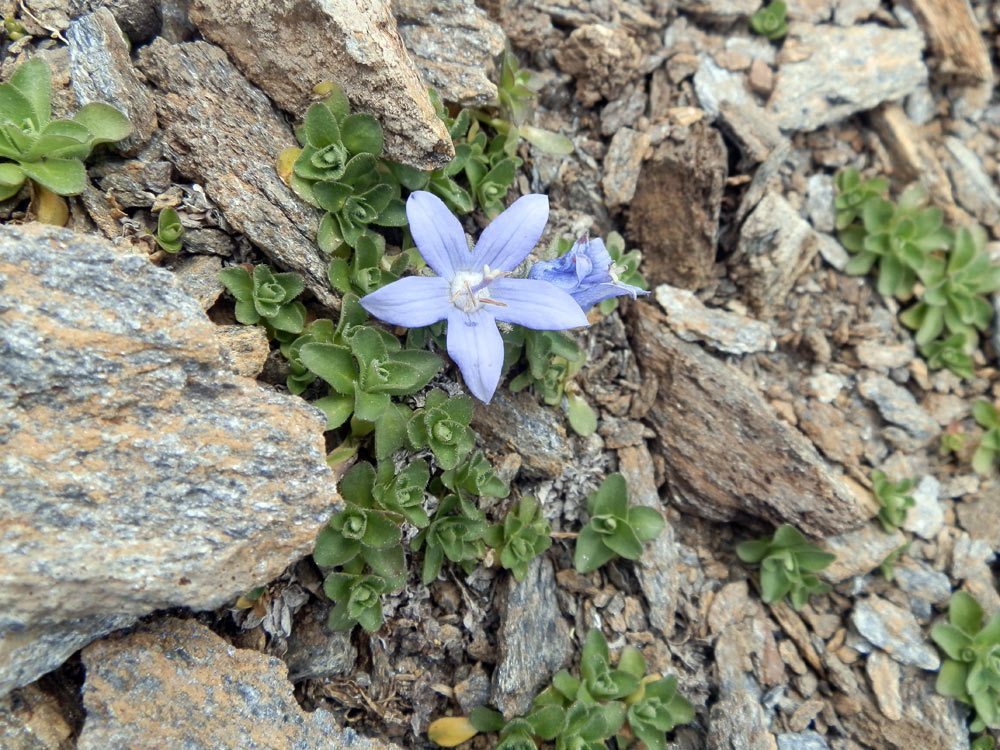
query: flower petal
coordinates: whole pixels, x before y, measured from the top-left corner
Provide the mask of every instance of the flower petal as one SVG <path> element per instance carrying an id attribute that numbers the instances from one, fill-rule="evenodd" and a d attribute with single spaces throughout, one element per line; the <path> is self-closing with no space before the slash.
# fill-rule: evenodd
<path id="1" fill-rule="evenodd" d="M 548 197 L 541 194 L 531 194 L 521 197 L 489 224 L 482 233 L 473 253 L 475 268 L 487 265 L 493 270 L 512 271 L 536 245 L 543 231 L 548 218 Z"/>
<path id="2" fill-rule="evenodd" d="M 458 366 L 465 380 L 466 386 L 474 396 L 485 403 L 489 403 L 499 382 L 504 356 L 503 341 L 492 315 L 482 310 L 472 314 L 465 313 L 452 306 L 448 315 L 447 347 L 448 353 Z"/>
<path id="3" fill-rule="evenodd" d="M 492 298 L 506 306 L 491 306 L 490 312 L 499 320 L 537 330 L 560 330 L 588 326 L 587 318 L 580 306 L 568 293 L 545 281 L 526 279 L 501 278 L 492 282 L 489 287 Z"/>
<path id="4" fill-rule="evenodd" d="M 424 191 L 414 191 L 408 198 L 406 204 L 406 212 L 412 237 L 421 255 L 431 269 L 440 276 L 450 280 L 456 271 L 470 266 L 471 256 L 465 234 L 459 221 L 441 200 L 432 193 Z"/>
<path id="5" fill-rule="evenodd" d="M 391 283 L 360 299 L 360 305 L 373 316 L 390 324 L 412 328 L 429 325 L 446 318 L 449 310 L 455 309 L 449 302 L 449 285 L 446 279 L 439 277 L 429 277 L 409 276 Z"/>

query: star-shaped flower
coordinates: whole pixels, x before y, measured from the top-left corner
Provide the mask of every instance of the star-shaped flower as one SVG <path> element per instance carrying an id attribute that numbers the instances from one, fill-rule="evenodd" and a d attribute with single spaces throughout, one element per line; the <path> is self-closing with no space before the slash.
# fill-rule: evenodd
<path id="1" fill-rule="evenodd" d="M 548 198 L 540 194 L 522 196 L 486 228 L 471 253 L 461 224 L 440 199 L 428 192 L 416 191 L 409 196 L 406 207 L 410 230 L 419 252 L 437 277 L 411 276 L 394 282 L 361 299 L 361 305 L 374 316 L 393 325 L 421 328 L 441 320 L 448 320 L 447 351 L 457 364 L 471 393 L 488 404 L 498 384 L 504 357 L 503 343 L 496 320 L 540 330 L 561 330 L 588 325 L 585 314 L 569 294 L 544 280 L 509 278 L 510 274 L 535 246 L 548 219 Z"/>

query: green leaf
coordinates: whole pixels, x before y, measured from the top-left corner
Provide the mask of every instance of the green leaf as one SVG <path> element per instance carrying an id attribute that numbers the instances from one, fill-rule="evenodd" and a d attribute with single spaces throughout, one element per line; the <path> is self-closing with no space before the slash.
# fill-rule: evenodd
<path id="1" fill-rule="evenodd" d="M 603 535 L 600 534 L 589 525 L 582 528 L 576 542 L 574 552 L 574 567 L 580 573 L 588 573 L 597 569 L 614 557 L 615 553 L 603 543 Z"/>
<path id="2" fill-rule="evenodd" d="M 646 669 L 646 661 L 639 649 L 628 644 L 621 652 L 618 663 L 618 668 L 640 679 L 645 675 Z"/>
<path id="3" fill-rule="evenodd" d="M 969 697 L 966 688 L 966 683 L 969 669 L 967 665 L 951 659 L 943 659 L 936 682 L 936 690 L 942 695 L 968 701 Z"/>
<path id="4" fill-rule="evenodd" d="M 482 706 L 472 709 L 468 716 L 470 723 L 480 732 L 497 732 L 501 730 L 506 722 L 501 714 Z"/>
<path id="5" fill-rule="evenodd" d="M 404 446 L 406 439 L 406 429 L 411 413 L 408 407 L 402 404 L 392 404 L 383 412 L 381 420 L 377 424 L 375 435 L 375 449 L 376 457 L 380 460 L 387 458 L 393 453 Z"/>
<path id="6" fill-rule="evenodd" d="M 0 102 L 0 112 L 4 113 L 4 118 L 15 116 L 21 118 L 30 116 L 35 125 L 39 128 L 51 119 L 51 74 L 48 66 L 41 58 L 36 57 L 22 64 L 11 76 L 9 86 L 15 88 L 28 102 L 30 114 L 23 114 L 20 109 L 11 110 L 6 107 L 7 102 Z"/>
<path id="7" fill-rule="evenodd" d="M 640 542 L 631 526 L 626 523 L 619 523 L 612 534 L 603 536 L 603 540 L 605 545 L 614 552 L 624 558 L 632 560 L 638 559 L 642 553 L 642 547 Z"/>
<path id="8" fill-rule="evenodd" d="M 522 124 L 519 129 L 521 136 L 544 152 L 556 155 L 567 155 L 573 152 L 574 146 L 573 142 L 565 136 L 527 124 Z"/>
<path id="9" fill-rule="evenodd" d="M 0 200 L 5 200 L 18 192 L 26 179 L 26 175 L 16 164 L 2 163 L 0 166 Z"/>
<path id="10" fill-rule="evenodd" d="M 238 322 L 247 325 L 256 325 L 263 319 L 257 311 L 253 301 L 251 300 L 238 300 L 235 306 L 235 316 Z"/>
<path id="11" fill-rule="evenodd" d="M 613 473 L 606 478 L 597 492 L 590 495 L 587 503 L 588 511 L 592 516 L 603 515 L 609 515 L 625 519 L 628 512 L 627 487 L 624 477 L 619 473 Z"/>
<path id="12" fill-rule="evenodd" d="M 383 146 L 383 135 L 381 126 L 376 118 L 367 114 L 354 114 L 345 117 L 340 124 L 342 141 L 344 145 L 351 154 L 368 153 L 377 156 L 381 154 Z"/>
<path id="13" fill-rule="evenodd" d="M 253 281 L 249 273 L 243 267 L 231 267 L 219 271 L 218 278 L 223 284 L 238 301 L 251 302 L 253 298 Z"/>
<path id="14" fill-rule="evenodd" d="M 972 638 L 957 627 L 947 624 L 942 624 L 934 627 L 931 632 L 931 637 L 950 658 L 959 661 L 964 661 L 962 653 L 972 642 Z"/>
<path id="15" fill-rule="evenodd" d="M 86 174 L 83 163 L 77 159 L 62 159 L 54 158 L 28 163 L 21 163 L 21 168 L 28 177 L 55 193 L 64 196 L 80 194 L 84 190 L 86 183 Z"/>
<path id="16" fill-rule="evenodd" d="M 974 418 L 979 425 L 987 429 L 992 429 L 1000 426 L 1000 411 L 989 402 L 984 400 L 980 400 L 975 402 L 972 407 L 972 413 Z"/>
<path id="17" fill-rule="evenodd" d="M 306 312 L 304 306 L 301 302 L 295 301 L 290 303 L 281 305 L 278 309 L 276 314 L 268 318 L 269 324 L 274 328 L 280 331 L 286 331 L 292 333 L 300 333 L 304 327 Z"/>
<path id="18" fill-rule="evenodd" d="M 629 509 L 628 516 L 628 523 L 633 529 L 640 542 L 648 541 L 657 537 L 665 526 L 665 521 L 662 514 L 654 508 L 641 506 L 634 506 Z"/>
<path id="19" fill-rule="evenodd" d="M 390 406 L 391 403 L 389 394 L 380 393 L 372 394 L 357 388 L 355 392 L 355 417 L 358 419 L 376 424 Z"/>
<path id="20" fill-rule="evenodd" d="M 562 730 L 565 724 L 565 712 L 562 707 L 555 705 L 545 705 L 533 711 L 524 718 L 531 725 L 535 734 L 546 740 L 550 740 L 556 737 Z"/>
<path id="21" fill-rule="evenodd" d="M 332 145 L 341 144 L 341 130 L 336 117 L 329 107 L 321 101 L 310 106 L 307 111 L 304 122 L 305 133 L 309 145 L 317 149 L 323 149 Z"/>
<path id="22" fill-rule="evenodd" d="M 327 181 L 316 182 L 312 187 L 312 191 L 319 206 L 324 209 L 334 213 L 338 212 L 343 208 L 346 201 L 353 193 L 352 186 L 339 182 Z"/>
<path id="23" fill-rule="evenodd" d="M 586 437 L 594 433 L 597 428 L 597 416 L 586 400 L 579 396 L 574 395 L 567 397 L 569 423 L 573 429 L 578 435 Z"/>
<path id="24" fill-rule="evenodd" d="M 355 557 L 361 551 L 361 544 L 355 540 L 345 538 L 341 533 L 327 525 L 319 533 L 313 555 L 315 561 L 317 565 L 329 567 L 343 565 Z"/>
<path id="25" fill-rule="evenodd" d="M 952 597 L 949 603 L 949 620 L 952 625 L 970 635 L 977 634 L 981 627 L 984 614 L 982 609 L 976 600 L 970 595 L 963 591 L 958 591 Z"/>
<path id="26" fill-rule="evenodd" d="M 377 549 L 385 549 L 398 544 L 401 537 L 401 530 L 399 526 L 391 521 L 383 514 L 377 511 L 370 511 L 366 513 L 367 518 L 366 531 L 361 541 L 365 546 Z"/>
<path id="27" fill-rule="evenodd" d="M 107 104 L 99 102 L 93 102 L 83 106 L 73 117 L 72 121 L 88 130 L 92 137 L 91 145 L 109 142 L 117 142 L 129 136 L 134 128 L 128 118 L 117 109 Z"/>
<path id="28" fill-rule="evenodd" d="M 333 394 L 313 401 L 311 405 L 323 411 L 327 419 L 325 430 L 329 431 L 337 428 L 344 424 L 352 415 L 354 406 L 354 398 L 350 395 Z"/>
<path id="29" fill-rule="evenodd" d="M 350 349 L 333 344 L 319 343 L 310 343 L 301 347 L 299 354 L 301 360 L 306 367 L 329 384 L 340 394 L 349 395 L 354 392 L 357 375 Z"/>
<path id="30" fill-rule="evenodd" d="M 743 562 L 754 563 L 759 563 L 767 554 L 771 545 L 770 539 L 765 538 L 757 540 L 749 540 L 738 544 L 735 549 L 737 555 Z"/>

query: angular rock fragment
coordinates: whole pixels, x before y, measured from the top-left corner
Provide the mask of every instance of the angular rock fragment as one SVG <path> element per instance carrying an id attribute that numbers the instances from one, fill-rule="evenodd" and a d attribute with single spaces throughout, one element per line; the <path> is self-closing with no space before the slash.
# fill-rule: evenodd
<path id="1" fill-rule="evenodd" d="M 313 548 L 316 534 L 338 505 L 331 472 L 325 461 L 324 420 L 314 408 L 230 373 L 221 355 L 214 329 L 195 300 L 181 291 L 170 274 L 137 255 L 120 255 L 103 241 L 38 224 L 0 226 L 0 330 L 4 330 L 0 368 L 0 434 L 5 445 L 0 470 L 0 516 L 6 524 L 0 547 L 0 695 L 54 668 L 84 643 L 155 609 L 173 607 L 214 608 L 271 579 Z"/>
<path id="2" fill-rule="evenodd" d="M 765 195 L 747 217 L 741 228 L 736 252 L 730 262 L 733 279 L 744 286 L 746 295 L 753 308 L 763 315 L 782 305 L 798 278 L 810 264 L 820 247 L 818 235 L 782 195 L 772 192 Z"/>
<path id="3" fill-rule="evenodd" d="M 36 683 L 15 691 L 0 699 L 0 746 L 8 750 L 60 750 L 72 744 L 73 728 L 64 713 L 64 709 L 57 698 L 41 689 Z"/>
<path id="4" fill-rule="evenodd" d="M 659 386 L 657 397 L 646 417 L 658 434 L 658 451 L 664 458 L 672 500 L 685 511 L 710 519 L 727 521 L 755 517 L 776 525 L 790 523 L 809 535 L 824 536 L 853 529 L 873 514 L 870 497 L 858 496 L 821 461 L 812 444 L 775 414 L 741 373 L 671 334 L 664 315 L 647 303 L 635 303 L 630 318 L 630 340 L 641 369 L 656 376 Z"/>
<path id="5" fill-rule="evenodd" d="M 914 666 L 927 670 L 936 670 L 940 665 L 940 658 L 934 646 L 927 642 L 919 625 L 911 613 L 878 596 L 873 595 L 856 603 L 851 615 L 851 622 L 863 637 L 886 652 L 896 661 L 902 664 Z"/>
<path id="6" fill-rule="evenodd" d="M 443 100 L 468 107 L 484 107 L 497 100 L 497 59 L 504 51 L 505 37 L 502 29 L 470 0 L 392 0 L 392 11 L 396 19 L 398 31 L 426 85 L 437 90 Z"/>
<path id="7" fill-rule="evenodd" d="M 885 420 L 901 427 L 916 440 L 923 444 L 935 439 L 941 432 L 940 425 L 918 404 L 910 391 L 892 381 L 888 377 L 871 372 L 863 372 L 858 376 L 857 383 L 858 391 L 862 397 L 872 402 Z"/>
<path id="8" fill-rule="evenodd" d="M 644 162 L 628 218 L 629 239 L 644 250 L 643 273 L 651 284 L 665 283 L 696 291 L 712 278 L 715 261 L 720 209 L 727 171 L 728 154 L 721 135 L 717 129 L 705 123 L 698 123 L 690 128 L 688 136 L 682 143 L 666 141 L 656 148 L 652 158 Z"/>
<path id="9" fill-rule="evenodd" d="M 606 204 L 611 208 L 627 205 L 634 197 L 640 173 L 640 166 L 644 155 L 650 144 L 650 138 L 646 133 L 628 128 L 621 128 L 613 136 L 604 161 L 605 174 L 602 181 Z"/>
<path id="10" fill-rule="evenodd" d="M 767 324 L 738 314 L 705 306 L 692 292 L 663 284 L 655 288 L 655 298 L 663 308 L 672 331 L 683 340 L 689 342 L 700 341 L 719 351 L 736 354 L 775 351 L 776 343 Z"/>
<path id="11" fill-rule="evenodd" d="M 822 579 L 832 583 L 838 583 L 854 576 L 864 575 L 876 570 L 888 555 L 905 543 L 906 538 L 898 529 L 887 534 L 880 526 L 870 524 L 853 531 L 824 539 L 823 546 L 826 551 L 836 555 L 836 560 L 818 574 Z"/>
<path id="12" fill-rule="evenodd" d="M 250 737 L 255 747 L 302 749 L 321 747 L 330 750 L 397 750 L 395 745 L 357 735 L 352 728 L 338 726 L 332 714 L 322 708 L 307 713 L 295 701 L 285 665 L 278 659 L 253 650 L 237 649 L 196 621 L 168 618 L 152 622 L 133 632 L 113 636 L 90 645 L 82 654 L 87 677 L 82 691 L 87 717 L 76 747 L 80 750 L 104 750 L 127 747 L 142 750 L 167 747 L 245 747 Z"/>
<path id="13" fill-rule="evenodd" d="M 639 47 L 625 30 L 600 24 L 590 24 L 576 28 L 555 52 L 555 60 L 561 70 L 576 77 L 576 96 L 586 106 L 592 106 L 603 98 L 613 99 L 630 80 L 638 74 L 641 53 Z"/>
<path id="14" fill-rule="evenodd" d="M 385 132 L 385 152 L 388 157 L 415 168 L 429 170 L 440 167 L 454 157 L 452 141 L 429 101 L 425 88 L 396 29 L 388 0 L 359 3 L 355 0 L 193 0 L 190 10 L 191 18 L 205 37 L 222 47 L 248 79 L 269 95 L 280 108 L 297 116 L 303 115 L 313 98 L 312 88 L 323 81 L 334 80 L 343 88 L 355 110 L 375 115 Z"/>
<path id="15" fill-rule="evenodd" d="M 201 183 L 209 197 L 217 204 L 232 227 L 241 232 L 282 268 L 303 274 L 305 285 L 323 305 L 339 308 L 338 298 L 331 292 L 326 272 L 327 261 L 314 243 L 320 211 L 300 201 L 278 176 L 273 163 L 281 149 L 297 145 L 287 123 L 261 92 L 246 81 L 219 48 L 201 41 L 172 45 L 158 39 L 141 51 L 139 66 L 157 89 L 156 103 L 166 156 L 186 178 Z"/>
<path id="16" fill-rule="evenodd" d="M 774 91 L 768 103 L 768 109 L 782 130 L 807 131 L 839 121 L 856 112 L 871 109 L 883 102 L 901 99 L 921 85 L 929 76 L 923 61 L 923 35 L 916 29 L 890 29 L 877 24 L 863 24 L 845 28 L 828 25 L 813 26 L 802 23 L 791 23 L 783 48 Z"/>
<path id="17" fill-rule="evenodd" d="M 126 114 L 133 126 L 133 132 L 115 147 L 123 153 L 135 153 L 148 141 L 157 124 L 155 104 L 148 88 L 140 82 L 131 63 L 128 44 L 110 11 L 106 8 L 100 8 L 93 13 L 81 17 L 72 22 L 66 32 L 70 61 L 70 72 L 73 88 L 81 105 L 96 101 L 111 104 Z"/>
<path id="18" fill-rule="evenodd" d="M 498 709 L 508 718 L 527 712 L 537 691 L 550 681 L 553 674 L 566 664 L 572 653 L 569 627 L 560 614 L 555 591 L 555 577 L 551 562 L 543 555 L 531 561 L 525 581 L 517 582 L 510 578 L 501 613 L 501 627 L 498 639 L 500 659 L 493 678 L 492 698 Z"/>
<path id="19" fill-rule="evenodd" d="M 991 225 L 1000 221 L 1000 195 L 995 186 L 994 180 L 986 171 L 979 156 L 960 140 L 954 137 L 947 137 L 945 143 L 949 159 L 944 163 L 950 177 L 956 201 L 979 221 Z"/>

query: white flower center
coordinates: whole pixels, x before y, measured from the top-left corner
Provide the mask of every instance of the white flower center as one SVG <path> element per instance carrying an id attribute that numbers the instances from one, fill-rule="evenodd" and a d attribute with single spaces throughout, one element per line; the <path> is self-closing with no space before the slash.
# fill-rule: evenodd
<path id="1" fill-rule="evenodd" d="M 505 272 L 491 271 L 488 266 L 484 266 L 481 272 L 465 270 L 456 272 L 451 281 L 450 288 L 450 302 L 458 309 L 467 313 L 472 313 L 479 309 L 485 304 L 506 306 L 505 303 L 490 299 L 489 285 L 498 278 L 509 274 Z"/>

